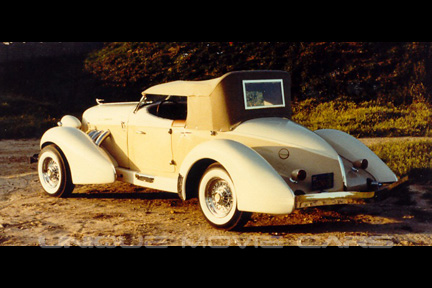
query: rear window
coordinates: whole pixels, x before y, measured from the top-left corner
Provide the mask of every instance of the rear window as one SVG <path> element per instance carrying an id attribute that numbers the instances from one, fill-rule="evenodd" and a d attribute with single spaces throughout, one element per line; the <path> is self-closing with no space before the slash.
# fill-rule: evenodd
<path id="1" fill-rule="evenodd" d="M 282 82 L 283 84 L 283 79 L 268 79 L 264 80 L 243 80 L 243 89 L 245 105 L 245 110 L 256 109 L 268 108 L 281 107 L 285 107 L 285 101 L 283 87 Z"/>

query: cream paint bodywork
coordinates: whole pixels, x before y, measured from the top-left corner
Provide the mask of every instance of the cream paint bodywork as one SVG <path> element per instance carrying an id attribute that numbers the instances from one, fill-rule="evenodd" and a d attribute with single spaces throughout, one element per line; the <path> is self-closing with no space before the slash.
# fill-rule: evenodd
<path id="1" fill-rule="evenodd" d="M 340 155 L 345 159 L 352 162 L 362 159 L 367 159 L 369 164 L 366 170 L 368 172 L 374 177 L 376 181 L 383 182 L 391 182 L 398 181 L 398 178 L 384 162 L 364 144 L 355 138 L 341 131 L 332 129 L 321 129 L 314 132 L 317 134 L 328 142 L 334 149 Z M 359 174 L 353 173 L 351 169 L 346 172 L 348 180 L 349 181 L 351 177 L 353 182 L 354 180 L 355 176 Z"/>
<path id="2" fill-rule="evenodd" d="M 112 157 L 101 148 L 95 145 L 90 138 L 90 137 L 80 130 L 73 127 L 55 127 L 48 130 L 43 136 L 41 140 L 41 148 L 46 145 L 52 143 L 59 147 L 65 156 L 69 165 L 71 173 L 72 181 L 75 184 L 100 184 L 113 183 L 116 179 L 116 169 L 115 171 L 116 161 Z"/>
<path id="3" fill-rule="evenodd" d="M 130 115 L 128 123 L 128 150 L 131 170 L 144 172 L 152 174 L 164 172 L 175 172 L 175 167 L 170 163 L 172 160 L 171 135 L 170 131 L 173 120 L 160 118 L 153 115 L 148 112 L 149 107 L 147 106 Z"/>
<path id="4" fill-rule="evenodd" d="M 65 126 L 49 129 L 42 138 L 41 147 L 52 142 L 62 150 L 69 164 L 74 184 L 109 183 L 119 180 L 145 187 L 177 193 L 184 199 L 192 195 L 188 191 L 189 186 L 195 189 L 205 170 L 211 163 L 218 162 L 225 168 L 232 179 L 237 193 L 238 210 L 245 211 L 278 214 L 288 214 L 296 208 L 334 201 L 372 197 L 375 192 L 368 192 L 371 181 L 394 182 L 398 179 L 381 160 L 359 141 L 345 133 L 334 130 L 320 130 L 313 132 L 291 121 L 290 73 L 282 71 L 233 71 L 215 79 L 200 81 L 176 81 L 153 86 L 143 92 L 143 107 L 136 102 L 100 104 L 84 112 L 81 125 L 71 117 L 64 118 Z M 245 109 L 242 84 L 246 81 L 261 82 L 270 81 L 280 81 L 283 94 L 284 107 L 275 107 L 268 109 Z M 156 105 L 145 101 L 147 95 L 187 96 L 187 121 L 164 119 L 151 114 Z M 333 186 L 323 191 L 312 191 L 312 176 L 326 174 L 324 180 L 332 180 L 328 175 L 333 175 Z M 97 146 L 85 132 L 97 133 L 101 131 L 108 132 L 110 136 Z M 352 170 L 353 161 L 367 159 L 370 166 L 365 170 Z M 299 169 L 306 170 L 307 176 L 302 182 L 291 179 L 292 172 Z M 173 118 L 183 118 L 183 115 L 169 115 Z"/>
<path id="5" fill-rule="evenodd" d="M 101 144 L 117 161 L 120 167 L 135 171 L 153 174 L 162 172 L 174 172 L 175 168 L 169 163 L 172 159 L 171 142 L 171 136 L 169 133 L 173 120 L 160 118 L 148 113 L 149 106 L 143 107 L 135 113 L 133 113 L 139 102 L 130 102 L 128 103 L 118 103 L 98 105 L 85 111 L 83 115 L 83 130 L 86 131 L 94 129 L 101 130 L 110 130 L 112 137 L 109 137 Z"/>
<path id="6" fill-rule="evenodd" d="M 172 177 L 173 175 L 164 176 L 159 174 L 151 174 L 153 175 L 139 173 L 136 171 L 119 167 L 116 168 L 119 181 L 127 182 L 127 183 L 152 189 L 155 189 L 167 192 L 177 193 L 177 178 Z M 140 180 L 135 176 L 140 175 L 153 179 L 151 182 L 145 181 Z"/>
<path id="7" fill-rule="evenodd" d="M 85 111 L 82 118 L 82 130 L 86 132 L 93 129 L 100 130 L 110 130 L 112 137 L 109 137 L 101 144 L 116 160 L 119 166 L 126 168 L 130 167 L 128 152 L 128 135 L 127 124 L 130 116 L 139 102 L 126 102 L 124 103 L 118 103 L 106 104 L 95 106 Z"/>
<path id="8" fill-rule="evenodd" d="M 102 143 L 102 148 L 96 146 L 84 132 L 72 127 L 59 127 L 48 130 L 40 143 L 51 142 L 62 148 L 71 168 L 72 176 L 74 184 L 101 183 L 110 183 L 114 181 L 116 172 L 118 180 L 145 187 L 176 193 L 180 191 L 182 199 L 186 199 L 186 183 L 191 167 L 200 160 L 207 159 L 218 162 L 226 169 L 233 181 L 238 195 L 238 210 L 276 214 L 289 214 L 294 209 L 307 204 L 298 204 L 306 201 L 309 206 L 316 200 L 359 197 L 368 198 L 370 193 L 340 192 L 347 188 L 365 188 L 366 178 L 370 177 L 380 181 L 396 181 L 395 176 L 381 160 L 357 140 L 345 133 L 326 130 L 311 131 L 287 119 L 279 118 L 263 118 L 246 121 L 231 131 L 221 132 L 195 129 L 187 127 L 187 123 L 160 118 L 150 114 L 148 110 L 152 105 L 146 106 L 133 113 L 138 102 L 113 105 L 106 104 L 97 106 L 86 111 L 83 116 L 83 130 L 110 130 L 113 135 Z M 311 176 L 325 173 L 334 173 L 334 186 L 318 196 L 317 191 L 310 191 Z M 368 171 L 351 172 L 351 162 L 366 157 L 369 162 Z M 307 170 L 307 178 L 303 181 L 296 183 L 290 181 L 291 172 L 297 169 Z M 278 156 L 281 149 L 286 149 L 290 155 L 285 160 Z M 297 189 L 307 193 L 303 198 L 293 195 Z M 380 165 L 378 169 L 370 169 L 374 165 Z"/>
<path id="9" fill-rule="evenodd" d="M 281 175 L 294 191 L 300 190 L 310 194 L 311 177 L 313 175 L 334 172 L 334 185 L 332 189 L 328 189 L 328 191 L 342 191 L 344 184 L 337 153 L 326 141 L 309 130 L 287 119 L 275 118 L 261 118 L 247 121 L 237 127 L 234 131 L 229 133 L 234 140 L 241 141 L 251 147 L 265 158 L 277 172 Z M 297 169 L 304 169 L 307 173 L 306 180 L 296 183 L 289 181 L 292 172 Z M 289 151 L 289 156 L 286 160 L 279 157 L 279 150 L 285 149 Z"/>
<path id="10" fill-rule="evenodd" d="M 344 187 L 344 181 L 339 160 L 339 156 L 333 148 L 323 139 L 309 130 L 287 119 L 275 118 L 263 118 L 246 121 L 232 131 L 226 132 L 217 132 L 210 136 L 210 131 L 204 131 L 182 128 L 177 127 L 173 128 L 173 159 L 183 167 L 184 158 L 199 144 L 211 141 L 225 139 L 241 143 L 259 154 L 269 165 L 290 187 L 291 191 L 301 190 L 307 193 L 311 193 L 310 188 L 312 175 L 334 172 L 334 186 L 326 191 L 343 191 Z M 307 171 L 307 176 L 305 180 L 297 183 L 290 182 L 291 172 L 297 169 L 303 169 Z M 289 157 L 285 159 L 281 159 L 278 155 L 282 148 L 289 152 Z M 245 165 L 241 176 L 250 179 L 247 172 L 250 166 Z M 232 158 L 232 161 L 238 162 L 238 158 Z M 180 171 L 181 175 L 185 176 L 184 172 Z M 202 158 L 207 158 L 203 154 Z"/>
<path id="11" fill-rule="evenodd" d="M 238 209 L 242 211 L 246 211 L 279 214 L 286 214 L 291 213 L 295 206 L 295 196 L 290 188 L 282 178 L 261 155 L 245 145 L 235 141 L 226 139 L 216 139 L 199 144 L 188 153 L 181 166 L 180 171 L 180 175 L 185 175 L 186 179 L 189 171 L 193 164 L 202 159 L 211 159 L 221 164 L 226 170 L 233 181 L 237 194 Z M 182 191 L 184 194 L 186 181 L 183 181 L 183 186 Z"/>

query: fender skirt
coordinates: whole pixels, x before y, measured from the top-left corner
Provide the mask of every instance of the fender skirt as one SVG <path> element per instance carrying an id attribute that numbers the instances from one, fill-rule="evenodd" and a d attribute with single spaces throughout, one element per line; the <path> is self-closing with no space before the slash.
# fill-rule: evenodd
<path id="1" fill-rule="evenodd" d="M 283 179 L 267 161 L 260 155 L 252 149 L 236 141 L 222 139 L 220 140 L 214 140 L 202 143 L 195 147 L 185 158 L 180 169 L 180 174 L 187 178 L 191 167 L 200 160 L 205 159 L 211 159 L 221 164 L 226 170 L 233 181 L 237 195 L 238 210 L 243 211 L 276 214 L 288 214 L 292 212 L 295 207 L 295 197 L 293 192 Z M 182 193 L 185 193 L 185 186 L 186 181 L 183 181 Z"/>
<path id="2" fill-rule="evenodd" d="M 116 179 L 115 163 L 111 160 L 109 155 L 101 148 L 95 145 L 89 136 L 80 130 L 73 127 L 54 127 L 45 132 L 40 143 L 41 149 L 45 146 L 52 143 L 59 147 L 65 156 L 70 168 L 73 184 L 100 184 L 113 183 Z"/>

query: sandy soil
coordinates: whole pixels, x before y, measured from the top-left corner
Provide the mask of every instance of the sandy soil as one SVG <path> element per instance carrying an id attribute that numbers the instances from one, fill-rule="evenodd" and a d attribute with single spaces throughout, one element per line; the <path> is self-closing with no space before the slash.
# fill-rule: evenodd
<path id="1" fill-rule="evenodd" d="M 0 246 L 75 246 L 90 247 L 119 246 L 193 246 L 217 247 L 234 246 L 240 247 L 253 246 L 258 247 L 277 246 L 324 247 L 330 246 L 345 247 L 357 246 L 366 247 L 385 247 L 419 245 L 432 245 L 432 185 L 427 183 L 411 185 L 406 189 L 384 200 L 363 205 L 346 205 L 298 210 L 289 215 L 275 216 L 263 214 L 254 214 L 251 220 L 241 231 L 231 232 L 214 229 L 209 225 L 201 214 L 196 199 L 183 202 L 174 194 L 140 188 L 120 182 L 109 185 L 95 185 L 77 186 L 69 199 L 58 199 L 45 195 L 38 181 L 36 164 L 28 164 L 28 157 L 38 152 L 38 139 L 0 141 Z"/>

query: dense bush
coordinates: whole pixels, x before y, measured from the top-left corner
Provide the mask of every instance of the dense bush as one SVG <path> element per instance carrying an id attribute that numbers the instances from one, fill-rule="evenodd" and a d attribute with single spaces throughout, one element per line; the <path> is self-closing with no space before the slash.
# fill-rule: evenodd
<path id="1" fill-rule="evenodd" d="M 409 105 L 402 105 L 396 106 L 392 103 L 380 104 L 375 101 L 368 101 L 357 104 L 353 102 L 337 100 L 320 103 L 313 99 L 309 99 L 304 101 L 293 104 L 293 120 L 303 125 L 312 130 L 327 128 L 341 130 L 356 137 L 385 137 L 408 136 L 432 136 L 431 126 L 432 124 L 432 110 L 429 104 L 421 102 L 416 102 Z"/>
<path id="2" fill-rule="evenodd" d="M 85 53 L 64 54 L 48 53 L 42 57 L 32 50 L 58 49 L 62 43 L 13 43 L 6 46 L 0 46 L 4 51 L 0 68 L 0 138 L 27 137 L 38 137 L 46 127 L 57 121 L 63 114 L 77 114 L 78 118 L 84 110 L 95 103 L 94 98 L 103 98 L 109 101 L 139 100 L 141 91 L 149 86 L 172 80 L 192 80 L 207 79 L 220 76 L 227 72 L 238 70 L 268 70 L 277 69 L 291 72 L 294 120 L 313 130 L 321 128 L 336 128 L 358 137 L 395 136 L 431 136 L 432 47 L 429 42 L 195 42 L 125 42 L 107 43 L 89 56 Z"/>
<path id="3" fill-rule="evenodd" d="M 432 167 L 432 140 L 416 140 L 414 141 L 407 140 L 403 141 L 393 141 L 380 144 L 371 145 L 370 149 L 376 153 L 399 177 L 407 175 L 412 175 L 417 178 L 421 177 L 420 173 L 431 175 Z"/>
<path id="4" fill-rule="evenodd" d="M 317 100 L 309 99 L 304 101 L 293 103 L 293 120 L 298 123 L 312 130 L 328 128 L 341 130 L 356 137 L 389 137 L 412 136 L 423 136 L 432 137 L 432 110 L 429 104 L 420 102 L 409 105 L 396 106 L 390 103 L 381 105 L 373 101 L 365 102 L 358 104 L 348 101 L 336 100 L 318 104 Z M 26 99 L 22 97 L 0 97 L 0 139 L 4 138 L 39 137 L 47 127 L 54 125 L 63 115 L 63 111 L 58 110 L 55 103 Z M 68 113 L 80 118 L 84 108 L 75 112 L 69 111 Z"/>
<path id="5" fill-rule="evenodd" d="M 313 98 L 317 99 L 332 100 L 345 96 L 349 100 L 357 103 L 373 100 L 398 104 L 409 104 L 416 100 L 432 101 L 432 51 L 431 42 L 113 42 L 92 54 L 85 60 L 85 69 L 111 87 L 119 87 L 133 91 L 141 91 L 147 87 L 169 81 L 180 80 L 201 80 L 220 76 L 227 72 L 239 70 L 282 70 L 292 72 L 292 97 L 297 101 Z"/>

